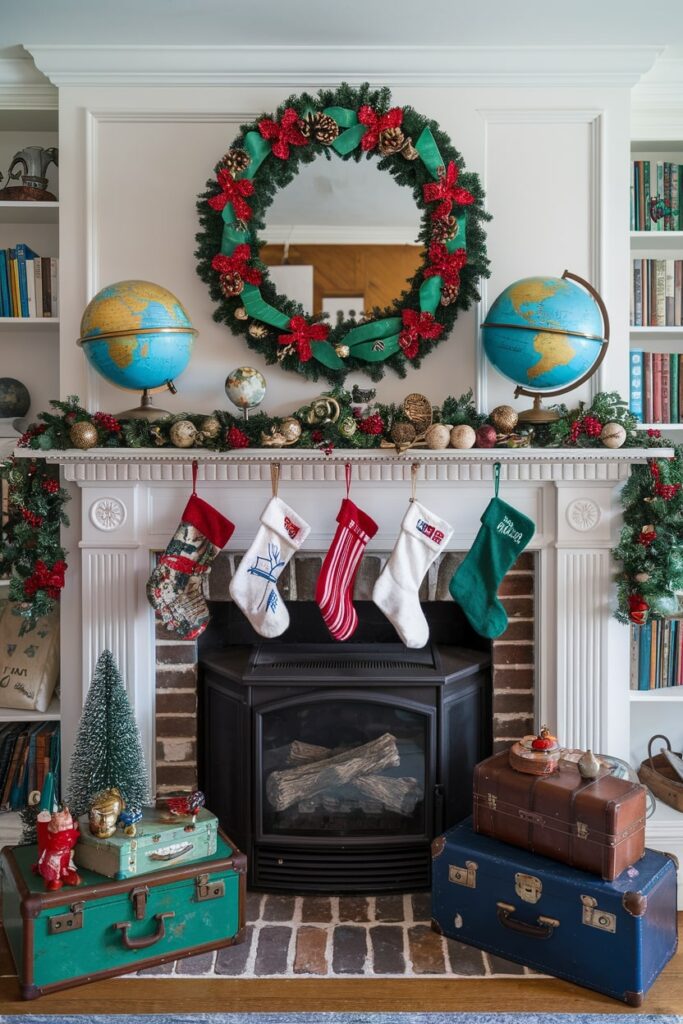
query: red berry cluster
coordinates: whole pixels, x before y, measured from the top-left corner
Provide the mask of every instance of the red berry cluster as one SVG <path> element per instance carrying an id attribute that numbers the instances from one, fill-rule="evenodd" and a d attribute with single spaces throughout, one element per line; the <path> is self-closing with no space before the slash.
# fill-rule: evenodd
<path id="1" fill-rule="evenodd" d="M 248 437 L 243 431 L 233 425 L 227 431 L 225 439 L 230 449 L 243 449 L 249 447 L 250 442 Z"/>
<path id="2" fill-rule="evenodd" d="M 22 517 L 31 527 L 36 528 L 40 527 L 43 523 L 43 517 L 25 507 L 21 508 Z"/>
<path id="3" fill-rule="evenodd" d="M 31 427 L 23 434 L 22 434 L 17 443 L 18 447 L 24 447 L 29 445 L 31 439 L 44 433 L 47 429 L 47 425 L 45 423 L 40 425 L 35 425 Z"/>
<path id="4" fill-rule="evenodd" d="M 375 413 L 359 421 L 358 427 L 361 432 L 367 435 L 378 435 L 382 433 L 384 429 L 384 422 L 382 418 L 378 413 Z"/>
<path id="5" fill-rule="evenodd" d="M 312 441 L 316 444 L 321 444 L 324 440 L 324 435 L 322 430 L 316 430 L 312 432 L 311 437 Z"/>
<path id="6" fill-rule="evenodd" d="M 121 424 L 116 417 L 110 414 L 102 412 L 96 412 L 92 418 L 95 425 L 100 429 L 113 433 L 120 433 L 122 429 Z"/>
<path id="7" fill-rule="evenodd" d="M 43 490 L 50 494 L 56 494 L 60 489 L 60 485 L 58 480 L 52 478 L 48 478 L 43 480 L 41 485 Z"/>
<path id="8" fill-rule="evenodd" d="M 51 568 L 43 560 L 37 560 L 34 571 L 23 583 L 24 594 L 28 597 L 33 597 L 39 589 L 45 590 L 47 596 L 53 599 L 57 599 L 65 583 L 65 573 L 67 569 L 67 563 L 62 560 L 56 560 Z"/>
<path id="9" fill-rule="evenodd" d="M 653 526 L 648 525 L 642 527 L 637 540 L 642 546 L 647 547 L 655 541 L 657 537 L 656 531 Z"/>
<path id="10" fill-rule="evenodd" d="M 655 438 L 661 438 L 661 430 L 654 428 L 648 428 L 647 433 L 648 437 Z"/>
<path id="11" fill-rule="evenodd" d="M 660 468 L 657 462 L 650 462 L 650 469 L 651 475 L 654 481 L 654 493 L 665 501 L 670 501 L 674 499 L 681 488 L 681 483 L 671 484 L 662 484 L 660 478 Z"/>
<path id="12" fill-rule="evenodd" d="M 590 438 L 596 438 L 600 436 L 603 426 L 597 418 L 588 414 L 573 421 L 570 428 L 569 439 L 570 443 L 576 444 L 581 434 L 584 434 Z"/>

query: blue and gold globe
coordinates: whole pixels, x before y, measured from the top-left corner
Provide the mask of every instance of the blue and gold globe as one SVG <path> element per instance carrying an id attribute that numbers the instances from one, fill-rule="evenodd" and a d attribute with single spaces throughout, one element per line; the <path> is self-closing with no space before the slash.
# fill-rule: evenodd
<path id="1" fill-rule="evenodd" d="M 594 372 L 604 356 L 609 337 L 609 323 L 602 299 L 585 281 L 567 273 L 562 277 L 530 277 L 514 282 L 501 293 L 491 307 L 482 328 L 484 347 L 488 359 L 501 374 L 518 385 L 516 394 L 545 395 L 558 394 L 578 386 Z"/>
<path id="2" fill-rule="evenodd" d="M 184 307 L 170 291 L 154 283 L 137 280 L 128 280 L 109 285 L 98 292 L 88 304 L 82 318 L 79 342 L 89 362 L 106 380 L 121 388 L 144 391 L 168 385 L 173 391 L 173 380 L 188 366 L 196 332 Z"/>

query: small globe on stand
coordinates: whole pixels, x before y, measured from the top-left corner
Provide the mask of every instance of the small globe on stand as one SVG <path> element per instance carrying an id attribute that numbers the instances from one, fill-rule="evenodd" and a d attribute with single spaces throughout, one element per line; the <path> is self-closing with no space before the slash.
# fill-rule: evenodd
<path id="1" fill-rule="evenodd" d="M 226 394 L 230 401 L 242 411 L 245 421 L 248 419 L 249 410 L 257 407 L 264 399 L 266 392 L 266 381 L 263 375 L 257 369 L 250 367 L 239 367 L 229 373 L 225 382 L 225 388 Z"/>
<path id="2" fill-rule="evenodd" d="M 541 407 L 541 398 L 563 394 L 580 386 L 595 373 L 603 360 L 609 343 L 609 318 L 602 298 L 587 281 L 565 270 L 562 278 L 532 277 L 514 282 L 501 293 L 491 307 L 482 328 L 484 349 L 490 362 L 505 377 L 517 384 L 514 396 L 526 395 L 534 399 L 533 408 L 519 413 L 519 421 L 532 424 L 548 423 L 559 418 L 558 412 Z"/>
<path id="3" fill-rule="evenodd" d="M 189 362 L 196 332 L 185 309 L 173 294 L 162 286 L 146 281 L 130 280 L 116 283 L 102 289 L 90 301 L 83 314 L 78 342 L 91 366 L 109 382 L 119 387 L 142 392 L 141 405 L 118 415 L 123 418 L 157 419 L 170 413 L 153 406 L 150 393 L 155 390 L 166 388 L 172 393 L 176 392 L 174 378 L 184 371 Z"/>

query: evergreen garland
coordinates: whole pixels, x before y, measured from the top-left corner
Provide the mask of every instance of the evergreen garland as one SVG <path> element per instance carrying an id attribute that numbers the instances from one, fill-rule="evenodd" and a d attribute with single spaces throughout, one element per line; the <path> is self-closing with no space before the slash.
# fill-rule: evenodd
<path id="1" fill-rule="evenodd" d="M 249 268 L 242 262 L 243 281 L 258 283 L 262 299 L 288 318 L 304 316 L 302 306 L 277 293 L 258 254 L 263 244 L 257 233 L 265 228 L 265 214 L 278 190 L 293 181 L 300 164 L 306 164 L 323 154 L 330 160 L 332 147 L 311 134 L 304 144 L 291 144 L 286 160 L 269 153 L 253 174 L 254 192 L 234 200 L 236 212 L 245 201 L 249 220 L 236 222 L 246 230 L 224 234 L 224 214 L 208 204 L 222 193 L 216 178 L 209 180 L 196 205 L 203 230 L 197 234 L 197 270 L 216 305 L 213 319 L 245 337 L 249 346 L 263 355 L 267 363 L 277 363 L 314 381 L 322 377 L 338 385 L 351 370 L 364 370 L 374 380 L 381 379 L 386 365 L 404 378 L 407 364 L 419 368 L 423 357 L 448 336 L 459 312 L 479 300 L 478 279 L 489 276 L 483 222 L 490 219 L 483 206 L 484 194 L 477 174 L 464 171 L 464 160 L 438 124 L 408 107 L 390 108 L 390 89 L 372 90 L 367 83 L 356 88 L 344 83 L 336 90 L 321 90 L 315 97 L 306 93 L 289 97 L 274 114 L 242 126 L 229 151 L 215 167 L 216 175 L 230 166 L 235 181 L 245 189 L 251 184 L 249 168 L 235 169 L 235 155 L 248 154 L 250 134 L 259 140 L 264 123 L 281 125 L 289 110 L 296 112 L 297 120 L 291 129 L 296 133 L 306 120 L 328 111 L 357 115 L 361 108 L 369 107 L 380 117 L 401 108 L 400 132 L 415 143 L 425 131 L 430 132 L 445 170 L 452 162 L 458 185 L 474 199 L 461 209 L 455 204 L 454 215 L 466 211 L 466 240 L 448 243 L 449 251 L 466 246 L 466 262 L 456 273 L 457 293 L 449 303 L 437 305 L 433 312 L 423 312 L 425 332 L 414 336 L 412 346 L 403 338 L 397 351 L 385 358 L 355 356 L 353 347 L 344 355 L 345 338 L 360 323 L 352 319 L 326 327 L 326 343 L 304 361 L 298 351 L 285 349 L 278 340 L 289 328 L 268 326 L 264 337 L 254 337 L 248 330 L 254 319 L 238 318 L 237 311 L 244 317 L 243 294 L 226 295 L 213 261 L 220 252 L 230 255 L 237 243 L 250 245 Z M 409 287 L 390 307 L 373 309 L 369 318 L 374 321 L 401 316 L 406 310 L 421 312 L 420 290 L 430 263 L 429 247 L 439 238 L 435 233 L 437 202 L 425 201 L 423 187 L 436 181 L 423 159 L 408 159 L 400 152 L 379 156 L 377 147 L 364 152 L 361 133 L 354 148 L 337 156 L 345 161 L 379 157 L 378 169 L 388 171 L 399 184 L 410 188 L 422 217 L 418 240 L 424 248 L 422 262 Z M 322 317 L 310 317 L 309 324 L 320 323 Z M 449 298 L 442 288 L 440 292 L 442 304 Z"/>

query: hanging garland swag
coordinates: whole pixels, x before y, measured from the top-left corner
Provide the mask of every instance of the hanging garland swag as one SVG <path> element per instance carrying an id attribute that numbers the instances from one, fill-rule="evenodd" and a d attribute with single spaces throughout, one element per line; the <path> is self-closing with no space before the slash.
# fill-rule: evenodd
<path id="1" fill-rule="evenodd" d="M 314 380 L 322 377 L 339 384 L 350 370 L 363 370 L 375 381 L 382 377 L 387 366 L 403 378 L 407 365 L 419 367 L 424 356 L 448 336 L 458 314 L 478 299 L 478 277 L 489 275 L 482 222 L 491 218 L 483 209 L 483 193 L 477 174 L 464 171 L 464 160 L 438 125 L 407 107 L 391 107 L 389 89 L 373 90 L 366 84 L 356 89 L 344 83 L 338 90 L 290 97 L 274 114 L 242 126 L 230 150 L 220 160 L 197 205 L 203 230 L 197 236 L 198 272 L 217 305 L 213 318 L 246 337 L 248 345 L 266 359 Z M 422 218 L 418 240 L 424 248 L 422 262 L 409 287 L 389 308 L 373 310 L 369 318 L 330 325 L 319 316 L 307 317 L 300 305 L 277 293 L 259 256 L 265 214 L 277 191 L 292 181 L 301 163 L 309 163 L 322 154 L 348 160 L 379 157 L 378 168 L 389 172 L 399 184 L 410 187 Z"/>

